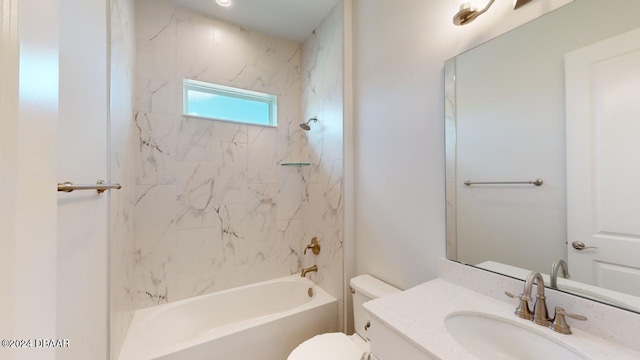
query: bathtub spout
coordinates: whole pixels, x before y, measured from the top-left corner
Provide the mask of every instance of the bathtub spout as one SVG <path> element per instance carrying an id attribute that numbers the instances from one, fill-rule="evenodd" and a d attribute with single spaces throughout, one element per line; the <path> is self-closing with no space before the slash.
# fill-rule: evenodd
<path id="1" fill-rule="evenodd" d="M 312 272 L 317 272 L 318 270 L 317 264 L 313 266 L 308 268 L 303 268 L 301 273 L 301 277 L 305 277 L 307 273 Z"/>

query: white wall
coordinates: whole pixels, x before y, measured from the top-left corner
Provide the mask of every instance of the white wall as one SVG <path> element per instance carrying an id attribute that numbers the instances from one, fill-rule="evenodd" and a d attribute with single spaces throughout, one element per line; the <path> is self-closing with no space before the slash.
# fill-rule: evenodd
<path id="1" fill-rule="evenodd" d="M 445 255 L 444 103 L 443 64 L 445 60 L 554 8 L 568 1 L 535 1 L 516 11 L 510 10 L 511 0 L 498 0 L 491 10 L 471 24 L 461 27 L 454 26 L 451 20 L 460 5 L 455 1 L 437 1 L 407 0 L 403 1 L 357 0 L 354 4 L 354 84 L 355 130 L 354 139 L 355 185 L 355 224 L 357 273 L 369 273 L 401 288 L 407 288 L 436 277 L 436 258 Z"/>

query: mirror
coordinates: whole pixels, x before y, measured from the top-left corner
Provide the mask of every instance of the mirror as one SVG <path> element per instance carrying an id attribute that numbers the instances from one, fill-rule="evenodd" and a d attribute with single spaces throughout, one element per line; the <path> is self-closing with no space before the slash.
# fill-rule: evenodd
<path id="1" fill-rule="evenodd" d="M 552 264 L 559 260 L 566 261 L 571 278 L 565 279 L 560 265 L 556 267 L 558 289 L 640 313 L 640 193 L 633 186 L 638 175 L 640 123 L 640 40 L 640 20 L 636 15 L 640 10 L 640 2 L 632 0 L 582 0 L 576 1 L 447 61 L 445 65 L 447 180 L 447 258 L 521 279 L 532 271 L 543 273 L 547 287 L 551 283 Z"/>

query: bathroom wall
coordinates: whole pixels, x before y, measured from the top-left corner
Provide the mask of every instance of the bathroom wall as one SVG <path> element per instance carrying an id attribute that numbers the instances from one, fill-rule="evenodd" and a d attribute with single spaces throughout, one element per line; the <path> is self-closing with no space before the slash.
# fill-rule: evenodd
<path id="1" fill-rule="evenodd" d="M 357 273 L 369 273 L 401 288 L 407 288 L 436 277 L 436 258 L 445 254 L 444 103 L 443 68 L 445 60 L 568 2 L 549 0 L 534 1 L 513 12 L 510 1 L 497 1 L 489 11 L 469 25 L 457 27 L 452 24 L 452 17 L 458 10 L 459 2 L 410 0 L 395 2 L 380 0 L 355 0 L 354 5 L 354 140 L 354 205 Z"/>
<path id="2" fill-rule="evenodd" d="M 301 112 L 300 45 L 202 16 L 164 1 L 138 0 L 136 4 L 136 60 L 135 121 L 139 138 L 136 147 L 135 246 L 134 295 L 136 309 L 299 272 L 303 247 L 311 239 L 303 232 L 305 209 L 303 203 L 308 197 L 304 182 L 306 178 L 303 168 L 278 166 L 281 162 L 305 160 L 301 154 L 303 135 L 299 125 Z M 184 77 L 278 95 L 278 128 L 244 125 L 182 116 L 182 82 Z"/>
<path id="3" fill-rule="evenodd" d="M 302 169 L 304 185 L 303 245 L 309 242 L 312 237 L 317 236 L 322 246 L 322 252 L 317 256 L 309 252 L 302 259 L 303 267 L 318 265 L 319 271 L 308 276 L 339 300 L 339 325 L 342 326 L 344 290 L 343 279 L 343 263 L 344 259 L 343 238 L 343 60 L 343 2 L 339 1 L 333 9 L 302 46 L 301 56 L 302 90 L 302 119 L 308 119 L 317 115 L 319 122 L 311 124 L 312 130 L 303 134 L 302 145 L 302 158 L 310 162 L 311 166 Z"/>
<path id="4" fill-rule="evenodd" d="M 135 310 L 132 299 L 134 262 L 134 223 L 135 177 L 134 156 L 135 152 L 136 128 L 133 119 L 133 102 L 135 41 L 134 26 L 134 0 L 110 0 L 110 121 L 109 125 L 110 137 L 110 151 L 111 181 L 123 185 L 122 189 L 110 192 L 110 302 L 110 359 L 117 359 Z"/>

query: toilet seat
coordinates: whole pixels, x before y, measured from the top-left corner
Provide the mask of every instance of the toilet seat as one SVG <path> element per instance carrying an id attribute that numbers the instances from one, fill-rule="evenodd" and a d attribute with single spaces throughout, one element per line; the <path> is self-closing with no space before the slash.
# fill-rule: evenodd
<path id="1" fill-rule="evenodd" d="M 292 353 L 288 356 L 287 360 L 362 360 L 366 354 L 367 351 L 357 344 L 348 336 L 343 333 L 326 333 L 314 337 L 304 342 L 294 349 Z M 352 336 L 360 337 L 357 334 Z"/>

